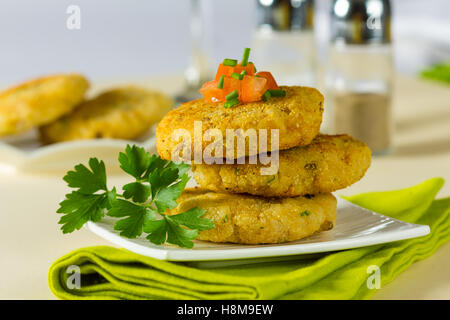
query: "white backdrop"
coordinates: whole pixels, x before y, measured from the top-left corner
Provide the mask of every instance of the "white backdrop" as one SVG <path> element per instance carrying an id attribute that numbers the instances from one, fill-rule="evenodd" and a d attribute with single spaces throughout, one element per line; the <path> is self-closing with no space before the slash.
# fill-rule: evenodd
<path id="1" fill-rule="evenodd" d="M 189 45 L 189 0 L 0 0 L 0 85 L 7 85 L 27 78 L 55 72 L 70 71 L 83 72 L 92 79 L 100 79 L 122 77 L 143 77 L 151 75 L 182 72 L 188 63 Z M 403 72 L 414 72 L 424 65 L 444 59 L 450 59 L 450 25 L 448 15 L 450 11 L 450 0 L 393 0 L 394 28 L 397 68 Z M 250 44 L 251 31 L 254 24 L 254 12 L 255 0 L 204 0 L 207 13 L 207 29 L 211 35 L 212 61 L 228 56 L 240 56 L 243 47 Z M 316 0 L 317 16 L 316 23 L 321 49 L 321 56 L 325 57 L 328 5 L 331 0 Z M 68 30 L 66 26 L 67 15 L 66 10 L 69 5 L 78 5 L 81 10 L 81 30 Z"/>

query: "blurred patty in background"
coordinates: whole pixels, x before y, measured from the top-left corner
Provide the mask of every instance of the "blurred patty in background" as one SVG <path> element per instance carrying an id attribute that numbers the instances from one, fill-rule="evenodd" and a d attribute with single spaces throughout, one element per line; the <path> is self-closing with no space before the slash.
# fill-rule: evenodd
<path id="1" fill-rule="evenodd" d="M 71 140 L 107 138 L 122 139 L 135 139 L 144 134 L 168 112 L 173 106 L 173 101 L 163 93 L 136 86 L 125 86 L 108 90 L 91 99 L 86 99 L 85 95 L 90 85 L 89 81 L 81 74 L 61 74 L 31 80 L 0 93 L 0 136 L 20 134 L 34 128 L 39 128 L 41 139 L 43 143 L 52 143 Z"/>

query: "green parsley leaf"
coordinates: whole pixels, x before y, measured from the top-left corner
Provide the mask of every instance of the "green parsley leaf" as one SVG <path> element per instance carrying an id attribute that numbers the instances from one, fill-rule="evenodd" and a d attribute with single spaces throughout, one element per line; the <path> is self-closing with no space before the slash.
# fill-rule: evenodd
<path id="1" fill-rule="evenodd" d="M 165 168 L 169 163 L 169 161 L 167 160 L 165 160 L 156 155 L 152 155 L 151 158 L 149 166 L 144 176 L 145 179 L 148 179 L 149 175 L 153 172 L 157 170 L 161 170 Z"/>
<path id="2" fill-rule="evenodd" d="M 155 198 L 157 193 L 164 188 L 165 188 L 177 181 L 179 177 L 177 169 L 166 168 L 168 169 L 157 169 L 151 173 L 148 179 L 150 183 L 151 187 L 151 192 L 153 200 Z"/>
<path id="3" fill-rule="evenodd" d="M 89 161 L 89 168 L 81 164 L 75 166 L 74 171 L 69 171 L 63 179 L 68 183 L 69 187 L 78 188 L 78 190 L 66 195 L 65 200 L 62 201 L 57 212 L 64 214 L 57 223 L 62 224 L 61 230 L 65 233 L 70 233 L 81 228 L 87 221 L 98 221 L 104 216 L 105 210 L 110 207 L 111 201 L 115 198 L 116 194 L 115 188 L 111 191 L 107 191 L 106 181 L 106 172 L 104 162 L 92 157 Z M 100 194 L 94 194 L 101 189 L 107 192 Z"/>
<path id="4" fill-rule="evenodd" d="M 177 206 L 176 200 L 179 196 L 189 180 L 189 176 L 186 174 L 181 177 L 179 182 L 173 184 L 168 187 L 160 189 L 157 191 L 153 200 L 157 208 L 159 213 L 164 213 L 167 209 L 171 209 Z M 153 190 L 153 184 L 152 187 Z"/>
<path id="5" fill-rule="evenodd" d="M 149 233 L 149 234 L 146 238 L 151 242 L 154 244 L 159 245 L 165 243 L 167 239 L 167 228 L 166 221 L 164 218 L 160 220 L 151 221 L 147 222 L 145 226 L 144 227 L 144 232 Z"/>
<path id="6" fill-rule="evenodd" d="M 176 169 L 178 170 L 178 174 L 179 178 L 180 178 L 188 172 L 190 168 L 190 165 L 185 163 L 179 162 L 170 162 L 167 166 L 167 168 Z"/>
<path id="7" fill-rule="evenodd" d="M 138 205 L 126 200 L 118 199 L 112 203 L 112 208 L 108 211 L 107 215 L 113 217 L 127 217 L 117 221 L 114 225 L 114 229 L 120 231 L 120 235 L 129 238 L 135 238 L 141 235 L 143 230 L 144 225 L 149 221 L 156 219 L 156 213 L 150 208 L 144 206 Z"/>
<path id="8" fill-rule="evenodd" d="M 111 191 L 107 191 L 106 194 L 106 196 L 104 202 L 102 202 L 102 206 L 107 209 L 110 209 L 113 201 L 116 199 L 117 193 L 116 189 L 114 186 L 113 189 Z"/>
<path id="9" fill-rule="evenodd" d="M 191 229 L 195 229 L 200 231 L 207 230 L 211 229 L 215 227 L 214 223 L 209 219 L 202 219 L 201 217 L 205 214 L 205 210 L 195 207 L 191 209 L 179 214 L 170 216 L 172 220 L 178 223 Z"/>
<path id="10" fill-rule="evenodd" d="M 87 221 L 91 221 L 95 222 L 100 220 L 104 215 L 104 209 L 106 208 L 108 201 L 108 194 L 92 194 L 90 195 L 81 193 L 77 191 L 73 191 L 72 193 L 66 195 L 66 199 L 61 202 L 57 213 L 61 213 L 65 214 L 60 219 L 58 223 L 62 225 L 61 229 L 64 234 L 73 232 L 75 230 L 79 230 Z"/>
<path id="11" fill-rule="evenodd" d="M 195 230 L 190 230 L 182 228 L 180 225 L 173 220 L 173 216 L 169 216 L 163 215 L 163 219 L 155 221 L 149 221 L 144 229 L 145 233 L 151 233 L 146 238 L 155 244 L 161 244 L 167 242 L 181 247 L 192 248 L 194 244 L 193 244 L 192 240 L 198 236 L 198 232 Z"/>
<path id="12" fill-rule="evenodd" d="M 128 144 L 124 153 L 119 153 L 119 160 L 121 169 L 137 179 L 140 179 L 147 170 L 151 162 L 151 158 L 148 152 L 144 148 L 133 145 L 131 148 Z"/>
<path id="13" fill-rule="evenodd" d="M 192 248 L 194 245 L 192 241 L 197 238 L 198 234 L 197 230 L 192 230 L 184 229 L 168 216 L 165 216 L 165 220 L 167 221 L 168 230 L 167 237 L 167 242 L 181 247 Z"/>
<path id="14" fill-rule="evenodd" d="M 78 188 L 78 192 L 85 194 L 91 194 L 97 192 L 95 191 L 103 190 L 107 191 L 106 180 L 106 172 L 104 162 L 99 160 L 95 158 L 90 158 L 89 163 L 90 171 L 85 165 L 81 164 L 75 166 L 74 171 L 70 171 L 64 176 L 63 180 L 67 182 L 69 187 Z"/>
<path id="15" fill-rule="evenodd" d="M 131 197 L 134 202 L 143 203 L 147 201 L 151 193 L 151 189 L 149 185 L 138 182 L 133 182 L 125 185 L 123 188 L 124 192 L 123 195 L 126 199 L 130 199 Z"/>

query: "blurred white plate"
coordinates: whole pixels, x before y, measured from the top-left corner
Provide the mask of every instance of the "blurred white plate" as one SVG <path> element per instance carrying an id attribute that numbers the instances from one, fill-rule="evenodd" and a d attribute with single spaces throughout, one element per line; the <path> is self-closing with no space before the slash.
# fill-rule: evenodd
<path id="1" fill-rule="evenodd" d="M 103 160 L 108 168 L 113 168 L 118 167 L 118 154 L 125 149 L 127 144 L 135 144 L 143 147 L 151 152 L 155 152 L 155 125 L 147 133 L 135 141 L 115 139 L 80 140 L 44 145 L 40 143 L 37 130 L 33 130 L 23 134 L 0 139 L 0 165 L 1 169 L 33 172 L 58 171 L 66 171 L 71 169 L 77 164 L 83 162 L 92 157 L 96 157 Z"/>
<path id="2" fill-rule="evenodd" d="M 114 219 L 107 217 L 96 223 L 89 222 L 88 227 L 92 232 L 117 245 L 133 252 L 143 255 L 163 260 L 178 261 L 204 261 L 199 263 L 206 267 L 210 266 L 217 266 L 241 263 L 236 259 L 252 259 L 256 261 L 264 261 L 261 258 L 301 255 L 341 250 L 379 244 L 423 236 L 428 234 L 430 230 L 428 226 L 406 223 L 367 210 L 338 197 L 338 209 L 337 222 L 334 229 L 316 234 L 304 239 L 288 243 L 268 245 L 253 245 L 219 244 L 210 242 L 196 241 L 193 249 L 185 249 L 169 245 L 153 245 L 144 237 L 133 239 L 127 239 L 120 236 L 118 232 L 113 229 Z"/>

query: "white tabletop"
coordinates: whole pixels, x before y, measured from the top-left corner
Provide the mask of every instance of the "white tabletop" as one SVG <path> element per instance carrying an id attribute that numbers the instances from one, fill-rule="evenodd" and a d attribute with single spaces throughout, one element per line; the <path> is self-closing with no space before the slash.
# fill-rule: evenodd
<path id="1" fill-rule="evenodd" d="M 47 286 L 47 274 L 49 266 L 56 259 L 72 250 L 85 246 L 110 245 L 85 229 L 68 235 L 62 235 L 57 224 L 59 216 L 55 213 L 59 202 L 68 190 L 61 178 L 64 173 L 46 174 L 12 172 L 0 169 L 0 252 L 2 257 L 0 267 L 0 299 L 54 299 Z M 397 123 L 397 129 L 395 138 L 396 152 L 390 155 L 373 159 L 372 166 L 362 180 L 349 188 L 339 191 L 338 194 L 353 194 L 367 191 L 386 190 L 410 186 L 432 177 L 440 176 L 448 180 L 438 196 L 443 197 L 450 195 L 450 89 L 442 85 L 410 78 L 399 77 L 396 82 L 396 92 L 394 107 Z M 374 299 L 450 299 L 450 243 L 446 243 L 432 256 L 416 263 L 375 294 Z M 144 81 L 147 85 L 163 89 L 170 83 L 173 90 L 181 88 L 179 78 L 165 78 L 158 81 Z M 122 185 L 128 181 L 126 177 L 116 175 L 109 178 L 109 185 Z"/>

